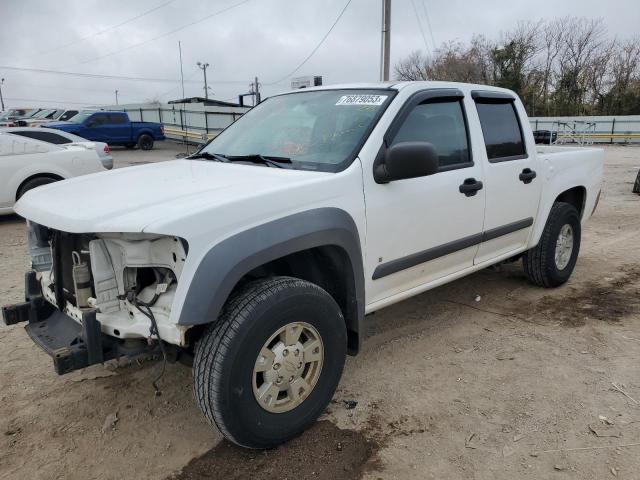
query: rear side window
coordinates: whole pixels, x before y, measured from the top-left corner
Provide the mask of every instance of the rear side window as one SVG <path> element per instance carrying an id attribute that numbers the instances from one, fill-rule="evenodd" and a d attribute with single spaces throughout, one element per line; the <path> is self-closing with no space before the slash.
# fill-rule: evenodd
<path id="1" fill-rule="evenodd" d="M 487 102 L 477 101 L 476 105 L 483 133 L 487 154 L 489 161 L 494 162 L 513 160 L 527 158 L 522 131 L 516 111 L 513 102 Z"/>
<path id="2" fill-rule="evenodd" d="M 461 101 L 440 101 L 423 103 L 415 106 L 413 110 L 408 114 L 393 140 L 392 145 L 402 142 L 427 142 L 433 145 L 438 155 L 439 165 L 442 168 L 458 166 L 459 167 L 471 165 L 471 160 L 469 152 L 468 139 L 464 113 L 462 108 Z"/>
<path id="3" fill-rule="evenodd" d="M 64 144 L 71 143 L 71 141 L 63 136 L 48 132 L 24 131 L 11 131 L 12 134 L 34 139 L 54 144 Z"/>

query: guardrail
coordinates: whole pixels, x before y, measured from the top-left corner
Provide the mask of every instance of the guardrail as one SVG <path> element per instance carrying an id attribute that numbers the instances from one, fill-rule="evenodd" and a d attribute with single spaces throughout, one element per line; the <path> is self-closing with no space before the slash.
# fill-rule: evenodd
<path id="1" fill-rule="evenodd" d="M 640 115 L 630 115 L 626 116 L 593 116 L 571 117 L 533 117 L 529 119 L 532 130 L 549 131 L 561 141 L 574 141 L 578 143 L 640 143 Z"/>
<path id="2" fill-rule="evenodd" d="M 118 105 L 108 106 L 103 109 L 122 111 L 127 112 L 132 121 L 145 121 L 162 123 L 165 127 L 165 134 L 169 139 L 199 143 L 203 143 L 214 137 L 248 111 L 250 107 L 218 106 L 206 106 L 196 103 L 186 103 L 184 104 L 140 104 Z"/>

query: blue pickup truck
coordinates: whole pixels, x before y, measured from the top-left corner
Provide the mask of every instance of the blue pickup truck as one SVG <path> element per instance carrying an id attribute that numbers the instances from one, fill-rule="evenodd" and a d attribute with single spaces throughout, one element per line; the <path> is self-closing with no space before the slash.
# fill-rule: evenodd
<path id="1" fill-rule="evenodd" d="M 151 122 L 131 122 L 127 113 L 114 111 L 82 111 L 68 121 L 46 123 L 44 127 L 57 129 L 75 134 L 88 140 L 104 142 L 110 145 L 120 145 L 133 149 L 136 145 L 143 150 L 152 150 L 155 141 L 160 141 L 165 139 L 163 124 Z"/>

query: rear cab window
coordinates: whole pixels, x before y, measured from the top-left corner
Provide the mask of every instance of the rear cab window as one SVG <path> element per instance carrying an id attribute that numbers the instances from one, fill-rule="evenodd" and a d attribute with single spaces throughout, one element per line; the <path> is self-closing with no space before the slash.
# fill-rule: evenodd
<path id="1" fill-rule="evenodd" d="M 528 157 L 526 150 L 522 128 L 519 116 L 515 108 L 515 98 L 500 92 L 486 91 L 473 91 L 472 96 L 475 101 L 485 143 L 488 160 L 493 163 L 498 162 L 523 159 Z"/>

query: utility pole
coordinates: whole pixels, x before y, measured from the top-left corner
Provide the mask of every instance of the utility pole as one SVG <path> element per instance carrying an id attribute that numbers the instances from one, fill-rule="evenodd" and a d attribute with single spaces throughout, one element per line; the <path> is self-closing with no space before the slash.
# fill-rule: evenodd
<path id="1" fill-rule="evenodd" d="M 382 4 L 382 24 L 381 47 L 381 57 L 380 76 L 382 81 L 389 81 L 390 63 L 390 37 L 391 15 L 391 0 L 383 0 Z"/>
<path id="2" fill-rule="evenodd" d="M 208 99 L 208 88 L 207 81 L 206 70 L 210 65 L 206 63 L 197 62 L 197 66 L 202 70 L 203 70 L 204 76 L 204 84 L 205 98 Z"/>
<path id="3" fill-rule="evenodd" d="M 4 83 L 5 79 L 1 77 L 0 82 L 0 106 L 1 106 L 0 110 L 3 111 L 5 110 L 4 102 L 2 94 L 2 86 Z"/>
<path id="4" fill-rule="evenodd" d="M 118 91 L 116 88 L 115 93 L 115 100 L 117 106 L 118 104 Z"/>
<path id="5" fill-rule="evenodd" d="M 255 102 L 254 102 L 257 106 L 261 101 L 261 96 L 259 88 L 260 88 L 260 86 L 257 75 L 254 79 L 254 85 L 253 90 L 255 94 Z"/>

